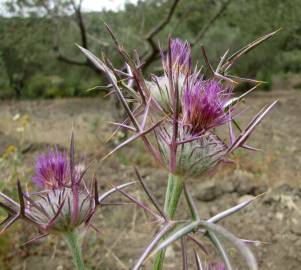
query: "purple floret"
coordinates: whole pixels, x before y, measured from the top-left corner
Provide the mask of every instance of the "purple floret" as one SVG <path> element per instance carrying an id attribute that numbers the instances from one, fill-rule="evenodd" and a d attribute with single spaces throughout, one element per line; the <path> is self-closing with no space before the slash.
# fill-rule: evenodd
<path id="1" fill-rule="evenodd" d="M 229 99 L 231 92 L 229 89 L 225 89 L 222 84 L 215 80 L 207 80 L 197 79 L 186 85 L 184 92 L 182 101 L 183 105 L 183 121 L 190 129 L 193 134 L 198 134 L 202 133 L 207 130 L 221 125 L 231 120 L 231 116 L 229 111 L 226 112 L 224 106 Z"/>
<path id="2" fill-rule="evenodd" d="M 188 42 L 183 42 L 181 39 L 177 38 L 171 40 L 171 50 L 172 68 L 181 72 L 185 74 L 191 69 L 192 62 L 191 55 L 191 50 L 190 46 Z M 161 53 L 162 58 L 163 62 L 163 67 L 164 65 L 165 70 L 168 70 L 168 56 L 163 53 Z"/>
<path id="3" fill-rule="evenodd" d="M 62 153 L 56 149 L 54 150 L 49 150 L 47 154 L 42 154 L 37 158 L 35 168 L 35 176 L 31 179 L 33 179 L 34 183 L 41 187 L 51 189 L 55 189 L 60 188 L 66 185 L 70 180 L 70 170 L 68 158 L 66 153 Z"/>

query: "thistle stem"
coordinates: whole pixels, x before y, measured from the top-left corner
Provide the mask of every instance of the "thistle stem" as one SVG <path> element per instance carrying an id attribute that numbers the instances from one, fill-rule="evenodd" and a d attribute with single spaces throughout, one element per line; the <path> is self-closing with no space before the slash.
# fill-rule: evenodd
<path id="1" fill-rule="evenodd" d="M 72 254 L 75 267 L 76 267 L 76 270 L 83 270 L 85 269 L 82 257 L 81 245 L 80 244 L 79 237 L 75 230 L 64 233 L 64 235 L 68 244 L 69 249 Z"/>
<path id="2" fill-rule="evenodd" d="M 168 183 L 165 198 L 164 210 L 166 214 L 169 219 L 173 219 L 175 215 L 178 204 L 181 194 L 183 190 L 183 184 L 182 179 L 178 176 L 171 174 L 169 174 Z M 155 270 L 159 270 L 163 269 L 163 265 L 165 256 L 165 251 L 167 250 L 163 250 L 158 253 L 158 254 L 155 259 L 155 261 L 152 269 Z"/>

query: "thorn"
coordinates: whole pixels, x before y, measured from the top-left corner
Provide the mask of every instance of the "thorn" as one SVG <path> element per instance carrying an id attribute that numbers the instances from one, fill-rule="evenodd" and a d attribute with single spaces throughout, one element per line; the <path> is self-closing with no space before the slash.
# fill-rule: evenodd
<path id="1" fill-rule="evenodd" d="M 161 208 L 152 194 L 149 190 L 140 174 L 137 168 L 135 166 L 134 168 L 135 172 L 138 179 L 139 180 L 142 187 L 146 193 L 150 200 L 153 204 L 157 210 L 164 219 L 166 222 L 168 219 L 165 213 Z"/>
<path id="2" fill-rule="evenodd" d="M 34 242 L 49 235 L 49 233 L 44 233 L 46 234 L 39 235 L 28 241 L 22 244 L 21 247 L 25 246 Z"/>
<path id="3" fill-rule="evenodd" d="M 74 176 L 74 135 L 73 126 L 72 129 L 71 133 L 70 148 L 70 165 L 71 179 L 72 185 L 73 185 L 75 181 Z"/>
<path id="4" fill-rule="evenodd" d="M 89 227 L 90 227 L 96 231 L 97 233 L 101 233 L 100 230 L 93 225 L 90 224 Z"/>
<path id="5" fill-rule="evenodd" d="M 20 205 L 20 216 L 25 216 L 25 205 L 24 198 L 21 185 L 19 178 L 17 181 L 17 186 L 19 199 Z"/>
<path id="6" fill-rule="evenodd" d="M 94 195 L 95 207 L 99 205 L 100 205 L 99 198 L 99 194 L 98 190 L 97 181 L 96 177 L 94 176 L 93 180 L 94 184 Z"/>

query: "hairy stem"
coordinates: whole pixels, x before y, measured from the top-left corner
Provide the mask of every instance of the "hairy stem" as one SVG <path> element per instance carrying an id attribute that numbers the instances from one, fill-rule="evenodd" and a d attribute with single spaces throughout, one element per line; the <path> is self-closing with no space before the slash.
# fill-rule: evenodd
<path id="1" fill-rule="evenodd" d="M 178 204 L 183 188 L 183 183 L 181 178 L 172 174 L 169 174 L 168 183 L 165 198 L 164 210 L 166 214 L 169 219 L 173 219 L 175 215 Z M 158 254 L 155 259 L 155 261 L 152 269 L 155 270 L 159 270 L 163 269 L 163 265 L 165 256 L 165 250 L 161 250 Z"/>
<path id="2" fill-rule="evenodd" d="M 85 269 L 82 257 L 81 247 L 78 235 L 76 232 L 77 231 L 71 231 L 64 233 L 64 235 L 68 244 L 68 246 L 73 257 L 74 264 L 76 268 L 76 270 L 83 270 Z"/>

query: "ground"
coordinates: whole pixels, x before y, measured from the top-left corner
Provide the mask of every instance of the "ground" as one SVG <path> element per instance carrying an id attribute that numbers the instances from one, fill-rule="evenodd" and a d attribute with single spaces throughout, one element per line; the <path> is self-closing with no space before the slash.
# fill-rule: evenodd
<path id="1" fill-rule="evenodd" d="M 206 218 L 243 200 L 260 195 L 255 202 L 239 213 L 225 220 L 222 224 L 233 233 L 241 238 L 261 241 L 261 244 L 251 244 L 262 270 L 288 270 L 299 269 L 301 249 L 301 170 L 301 95 L 300 91 L 289 90 L 253 93 L 247 103 L 248 110 L 238 117 L 243 127 L 261 107 L 277 99 L 279 102 L 257 129 L 249 141 L 250 145 L 264 150 L 257 152 L 240 150 L 232 158 L 235 163 L 219 167 L 216 174 L 211 173 L 201 178 L 187 180 L 187 185 L 196 201 L 202 217 Z M 35 157 L 49 146 L 57 144 L 61 147 L 68 146 L 72 127 L 75 132 L 77 156 L 82 163 L 93 161 L 91 171 L 97 176 L 101 193 L 113 186 L 134 180 L 133 165 L 137 166 L 155 195 L 162 204 L 166 185 L 166 173 L 159 169 L 140 144 L 133 145 L 118 153 L 113 157 L 104 161 L 99 160 L 115 145 L 117 139 L 106 143 L 113 129 L 107 122 L 112 120 L 111 104 L 98 98 L 86 99 L 66 99 L 35 101 L 2 101 L 0 108 L 0 152 L 2 156 L 0 186 L 3 191 L 15 195 L 15 183 L 18 176 L 24 183 L 30 183 Z M 91 230 L 86 233 L 84 241 L 84 257 L 90 269 L 130 269 L 143 251 L 156 228 L 150 217 L 131 204 L 121 206 L 105 206 L 100 209 L 94 222 L 99 232 Z M 73 269 L 70 256 L 64 242 L 57 236 L 52 236 L 27 246 L 21 245 L 34 236 L 34 231 L 23 223 L 19 223 L 0 237 L 0 269 Z M 180 247 L 178 243 L 168 249 L 166 269 L 181 269 L 181 262 L 179 254 Z M 139 186 L 133 187 L 128 191 L 142 200 L 146 201 Z M 230 253 L 241 269 L 247 269 L 239 260 L 235 249 L 230 246 Z M 120 196 L 114 195 L 111 201 L 120 201 Z M 181 212 L 185 212 L 185 205 L 181 204 Z M 190 243 L 189 250 L 197 247 Z M 148 263 L 144 269 L 150 269 Z M 192 264 L 190 269 L 196 269 Z"/>

